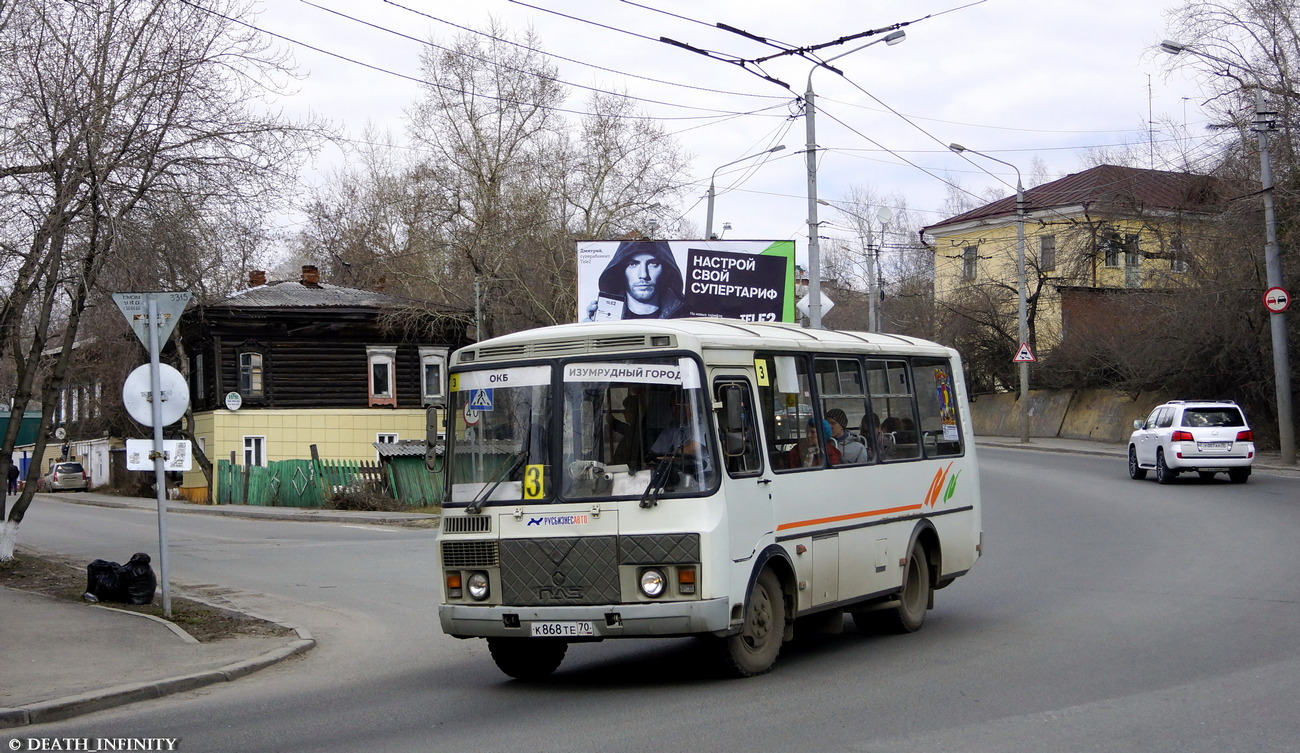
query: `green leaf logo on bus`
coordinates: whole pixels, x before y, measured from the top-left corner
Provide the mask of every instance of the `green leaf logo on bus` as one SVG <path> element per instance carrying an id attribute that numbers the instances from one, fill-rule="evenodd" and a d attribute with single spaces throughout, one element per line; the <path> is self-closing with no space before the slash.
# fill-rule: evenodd
<path id="1" fill-rule="evenodd" d="M 949 474 L 952 467 L 951 461 L 947 466 L 937 471 L 925 498 L 924 505 L 933 508 L 940 501 L 940 494 L 945 505 L 954 495 L 956 491 L 957 481 L 960 471 L 949 478 Z"/>

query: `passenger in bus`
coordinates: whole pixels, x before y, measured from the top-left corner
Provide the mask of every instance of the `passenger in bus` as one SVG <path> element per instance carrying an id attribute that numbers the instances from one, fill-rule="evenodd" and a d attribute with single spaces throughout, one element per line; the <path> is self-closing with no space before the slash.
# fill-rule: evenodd
<path id="1" fill-rule="evenodd" d="M 787 468 L 800 468 L 819 467 L 823 465 L 822 443 L 821 439 L 829 440 L 831 430 L 828 421 L 824 420 L 819 422 L 810 418 L 806 426 L 804 435 L 795 446 L 791 447 L 787 454 Z M 827 441 L 825 456 L 832 466 L 840 462 L 840 450 L 831 442 Z M 821 438 L 818 437 L 818 423 L 821 427 Z"/>
<path id="2" fill-rule="evenodd" d="M 829 433 L 828 444 L 833 445 L 839 452 L 841 458 L 837 461 L 832 460 L 832 465 L 849 465 L 864 464 L 868 462 L 869 456 L 864 438 L 858 434 L 847 429 L 848 420 L 845 412 L 838 408 L 831 408 L 825 412 L 826 419 L 829 426 Z"/>
<path id="3" fill-rule="evenodd" d="M 862 436 L 872 438 L 873 442 L 869 450 L 869 462 L 878 459 L 886 459 L 890 457 L 894 443 L 892 436 L 884 432 L 879 418 L 873 411 L 864 415 L 860 428 Z"/>

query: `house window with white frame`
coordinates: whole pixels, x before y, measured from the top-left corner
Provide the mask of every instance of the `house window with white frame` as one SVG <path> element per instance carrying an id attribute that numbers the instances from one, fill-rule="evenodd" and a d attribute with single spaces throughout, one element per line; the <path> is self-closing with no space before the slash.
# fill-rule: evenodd
<path id="1" fill-rule="evenodd" d="M 369 406 L 396 406 L 395 368 L 396 347 L 375 347 L 367 347 L 369 395 Z"/>
<path id="2" fill-rule="evenodd" d="M 266 436 L 243 436 L 243 458 L 245 467 L 258 466 L 266 466 Z"/>
<path id="3" fill-rule="evenodd" d="M 964 247 L 962 255 L 962 279 L 968 281 L 976 280 L 978 253 L 978 245 Z"/>
<path id="4" fill-rule="evenodd" d="M 1120 265 L 1120 255 L 1123 243 L 1118 233 L 1113 230 L 1103 230 L 1098 240 L 1099 254 L 1104 257 L 1104 266 L 1117 269 Z"/>
<path id="5" fill-rule="evenodd" d="M 264 379 L 263 358 L 262 353 L 248 351 L 239 353 L 239 392 L 242 396 L 247 398 L 251 397 L 255 398 L 264 396 Z"/>
<path id="6" fill-rule="evenodd" d="M 1137 234 L 1127 234 L 1124 243 L 1125 266 L 1129 268 L 1136 268 L 1140 266 L 1140 236 Z"/>
<path id="7" fill-rule="evenodd" d="M 1170 241 L 1171 272 L 1178 274 L 1186 274 L 1189 270 L 1188 252 L 1183 238 L 1179 235 L 1174 235 Z"/>
<path id="8" fill-rule="evenodd" d="M 1054 270 L 1056 267 L 1056 235 L 1044 235 L 1039 237 L 1039 261 L 1040 269 L 1044 271 Z"/>
<path id="9" fill-rule="evenodd" d="M 444 395 L 444 380 L 447 349 L 423 346 L 419 348 L 421 367 L 421 397 L 423 405 L 430 405 L 440 401 Z"/>

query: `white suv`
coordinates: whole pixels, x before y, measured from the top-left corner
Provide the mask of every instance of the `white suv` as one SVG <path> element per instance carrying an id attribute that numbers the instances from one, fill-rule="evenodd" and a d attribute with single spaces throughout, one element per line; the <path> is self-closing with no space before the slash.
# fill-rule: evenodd
<path id="1" fill-rule="evenodd" d="M 1154 469 L 1157 481 L 1162 484 L 1171 483 L 1180 471 L 1194 471 L 1207 480 L 1220 472 L 1227 473 L 1232 483 L 1245 483 L 1249 477 L 1255 452 L 1253 433 L 1236 403 L 1228 400 L 1202 401 L 1175 400 L 1156 407 L 1145 421 L 1135 421 L 1128 449 L 1128 466 L 1130 478 L 1145 479 L 1148 469 Z"/>

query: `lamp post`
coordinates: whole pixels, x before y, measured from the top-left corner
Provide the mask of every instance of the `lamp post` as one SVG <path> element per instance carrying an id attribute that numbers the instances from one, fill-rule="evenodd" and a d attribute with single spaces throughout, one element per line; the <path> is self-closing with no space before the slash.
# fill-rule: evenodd
<path id="1" fill-rule="evenodd" d="M 713 230 L 714 205 L 715 197 L 715 178 L 719 170 L 744 161 L 784 150 L 786 145 L 779 145 L 770 149 L 738 159 L 715 168 L 711 176 L 708 190 L 707 199 L 706 229 L 705 234 L 706 239 L 714 239 Z"/>
<path id="2" fill-rule="evenodd" d="M 878 209 L 877 218 L 881 224 L 880 240 L 874 251 L 872 250 L 873 236 L 870 219 L 825 200 L 818 199 L 818 204 L 829 206 L 853 217 L 861 222 L 859 235 L 867 258 L 869 305 L 868 332 L 880 332 L 878 305 L 880 294 L 880 252 L 884 244 L 884 228 L 892 217 L 892 210 L 883 206 Z"/>
<path id="3" fill-rule="evenodd" d="M 1016 193 L 1017 264 L 1018 312 L 1018 335 L 1020 343 L 1017 353 L 1024 349 L 1028 342 L 1025 244 L 1025 223 L 1026 207 L 1021 175 L 1017 167 L 1008 162 L 954 143 L 948 147 L 956 153 L 968 152 L 1007 166 L 1014 170 L 1017 176 Z M 1019 441 L 1024 444 L 1029 441 L 1028 392 L 1029 378 L 1029 362 L 1022 359 L 1019 363 Z"/>
<path id="4" fill-rule="evenodd" d="M 815 133 L 815 96 L 812 84 L 812 75 L 820 67 L 827 67 L 835 60 L 881 42 L 892 46 L 906 39 L 905 31 L 898 29 L 884 36 L 836 56 L 829 58 L 811 70 L 808 77 L 805 94 L 806 148 L 808 210 L 808 229 L 809 279 L 808 302 L 809 326 L 816 329 L 822 328 L 822 309 L 820 289 L 820 262 L 817 184 L 816 138 Z"/>
<path id="5" fill-rule="evenodd" d="M 1263 200 L 1266 237 L 1265 249 L 1266 279 L 1269 288 L 1281 288 L 1283 284 L 1280 250 L 1277 240 L 1270 153 L 1267 135 L 1272 126 L 1267 117 L 1276 114 L 1266 111 L 1263 97 L 1264 77 L 1254 69 L 1171 40 L 1166 40 L 1160 43 L 1160 50 L 1174 55 L 1185 52 L 1249 73 L 1256 78 L 1256 128 L 1261 164 L 1261 192 Z M 1296 461 L 1296 449 L 1294 429 L 1286 316 L 1284 312 L 1274 312 L 1270 315 L 1270 329 L 1273 358 L 1280 458 L 1283 463 L 1294 465 Z"/>

